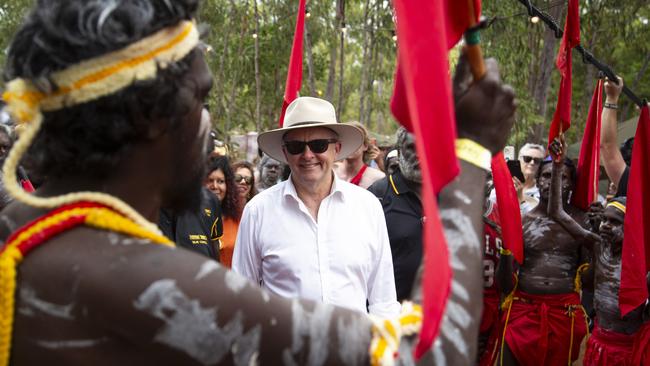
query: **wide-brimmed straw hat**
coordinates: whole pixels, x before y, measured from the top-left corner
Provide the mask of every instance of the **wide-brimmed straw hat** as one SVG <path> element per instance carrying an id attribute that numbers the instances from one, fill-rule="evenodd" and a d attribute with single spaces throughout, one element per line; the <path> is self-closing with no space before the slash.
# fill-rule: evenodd
<path id="1" fill-rule="evenodd" d="M 363 134 L 357 127 L 350 125 L 337 122 L 334 106 L 326 100 L 310 97 L 300 97 L 296 99 L 287 107 L 282 128 L 261 133 L 258 137 L 258 145 L 266 154 L 279 161 L 287 163 L 286 159 L 283 152 L 283 136 L 290 131 L 303 128 L 322 127 L 328 128 L 337 133 L 341 149 L 335 160 L 340 160 L 345 158 L 359 148 L 363 142 Z"/>

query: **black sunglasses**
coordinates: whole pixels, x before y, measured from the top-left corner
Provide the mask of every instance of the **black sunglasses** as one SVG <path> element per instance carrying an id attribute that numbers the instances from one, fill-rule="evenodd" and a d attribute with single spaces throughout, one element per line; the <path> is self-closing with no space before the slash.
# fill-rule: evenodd
<path id="1" fill-rule="evenodd" d="M 295 155 L 301 154 L 305 151 L 305 146 L 309 146 L 310 151 L 314 153 L 323 153 L 328 150 L 329 144 L 339 142 L 335 139 L 314 139 L 316 140 L 304 141 L 299 141 L 295 140 L 289 141 L 285 141 L 283 145 L 290 154 Z"/>
<path id="2" fill-rule="evenodd" d="M 238 183 L 244 180 L 246 185 L 251 185 L 252 183 L 252 177 L 248 176 L 244 176 L 237 174 L 235 174 L 234 177 L 235 182 Z"/>
<path id="3" fill-rule="evenodd" d="M 534 160 L 534 164 L 538 165 L 541 164 L 541 163 L 543 159 L 541 158 L 537 158 L 530 156 L 523 155 L 522 158 L 525 163 L 529 163 Z"/>

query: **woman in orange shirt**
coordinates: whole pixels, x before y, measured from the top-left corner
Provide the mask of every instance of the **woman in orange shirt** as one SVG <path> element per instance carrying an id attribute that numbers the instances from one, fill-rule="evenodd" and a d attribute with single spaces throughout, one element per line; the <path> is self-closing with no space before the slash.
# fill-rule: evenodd
<path id="1" fill-rule="evenodd" d="M 244 205 L 247 201 L 242 200 L 238 191 L 238 186 L 235 182 L 234 175 L 227 157 L 223 156 L 215 159 L 210 163 L 204 185 L 215 194 L 221 203 L 222 215 L 223 237 L 222 235 L 219 255 L 221 264 L 229 268 L 231 267 L 231 262 L 239 224 Z M 247 181 L 241 177 L 240 181 Z"/>

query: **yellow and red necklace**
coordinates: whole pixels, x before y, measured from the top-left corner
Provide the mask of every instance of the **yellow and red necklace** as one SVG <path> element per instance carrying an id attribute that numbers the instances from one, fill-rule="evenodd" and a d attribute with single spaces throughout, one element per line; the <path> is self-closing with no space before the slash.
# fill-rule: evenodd
<path id="1" fill-rule="evenodd" d="M 14 317 L 14 301 L 17 284 L 17 267 L 32 250 L 44 244 L 50 239 L 61 233 L 82 225 L 119 233 L 138 238 L 147 239 L 154 243 L 173 247 L 174 243 L 162 235 L 149 231 L 128 218 L 107 206 L 91 202 L 77 202 L 72 204 L 64 205 L 33 221 L 24 226 L 10 236 L 5 246 L 0 249 L 0 366 L 8 365 L 10 354 L 11 340 Z"/>

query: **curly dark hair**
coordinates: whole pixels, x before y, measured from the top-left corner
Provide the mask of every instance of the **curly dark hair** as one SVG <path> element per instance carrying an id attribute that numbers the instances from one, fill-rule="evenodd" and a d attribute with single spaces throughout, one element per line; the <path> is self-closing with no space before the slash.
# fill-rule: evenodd
<path id="1" fill-rule="evenodd" d="M 36 137 L 28 153 L 29 167 L 44 176 L 55 177 L 82 174 L 102 178 L 110 174 L 111 169 L 127 155 L 134 145 L 147 139 L 148 128 L 154 123 L 162 124 L 160 130 L 164 131 L 180 125 L 179 121 L 192 110 L 196 101 L 184 89 L 194 87 L 194 93 L 198 92 L 196 85 L 188 85 L 184 77 L 197 54 L 196 49 L 182 60 L 159 72 L 155 79 L 138 82 L 116 93 L 93 101 L 56 111 L 44 113 L 43 127 Z M 57 86 L 49 78 L 52 73 L 91 58 L 121 49 L 161 29 L 192 18 L 198 7 L 198 0 L 65 0 L 39 0 L 15 36 L 9 48 L 4 73 L 5 80 L 20 78 L 31 79 L 37 87 L 45 91 L 56 90 Z"/>
<path id="2" fill-rule="evenodd" d="M 240 162 L 233 163 L 231 166 L 233 173 L 237 171 L 237 169 L 244 168 L 248 169 L 251 173 L 252 180 L 251 183 L 251 189 L 247 198 L 247 201 L 251 199 L 258 193 L 256 188 L 255 175 L 255 171 L 254 167 L 250 162 L 246 161 L 238 161 Z"/>
<path id="3" fill-rule="evenodd" d="M 238 202 L 236 185 L 234 181 L 234 174 L 230 167 L 230 162 L 227 156 L 221 156 L 213 159 L 208 163 L 207 175 L 208 175 L 217 170 L 221 170 L 224 175 L 226 183 L 226 195 L 221 203 L 222 215 L 236 220 L 238 221 L 241 217 L 242 211 L 238 206 Z"/>

